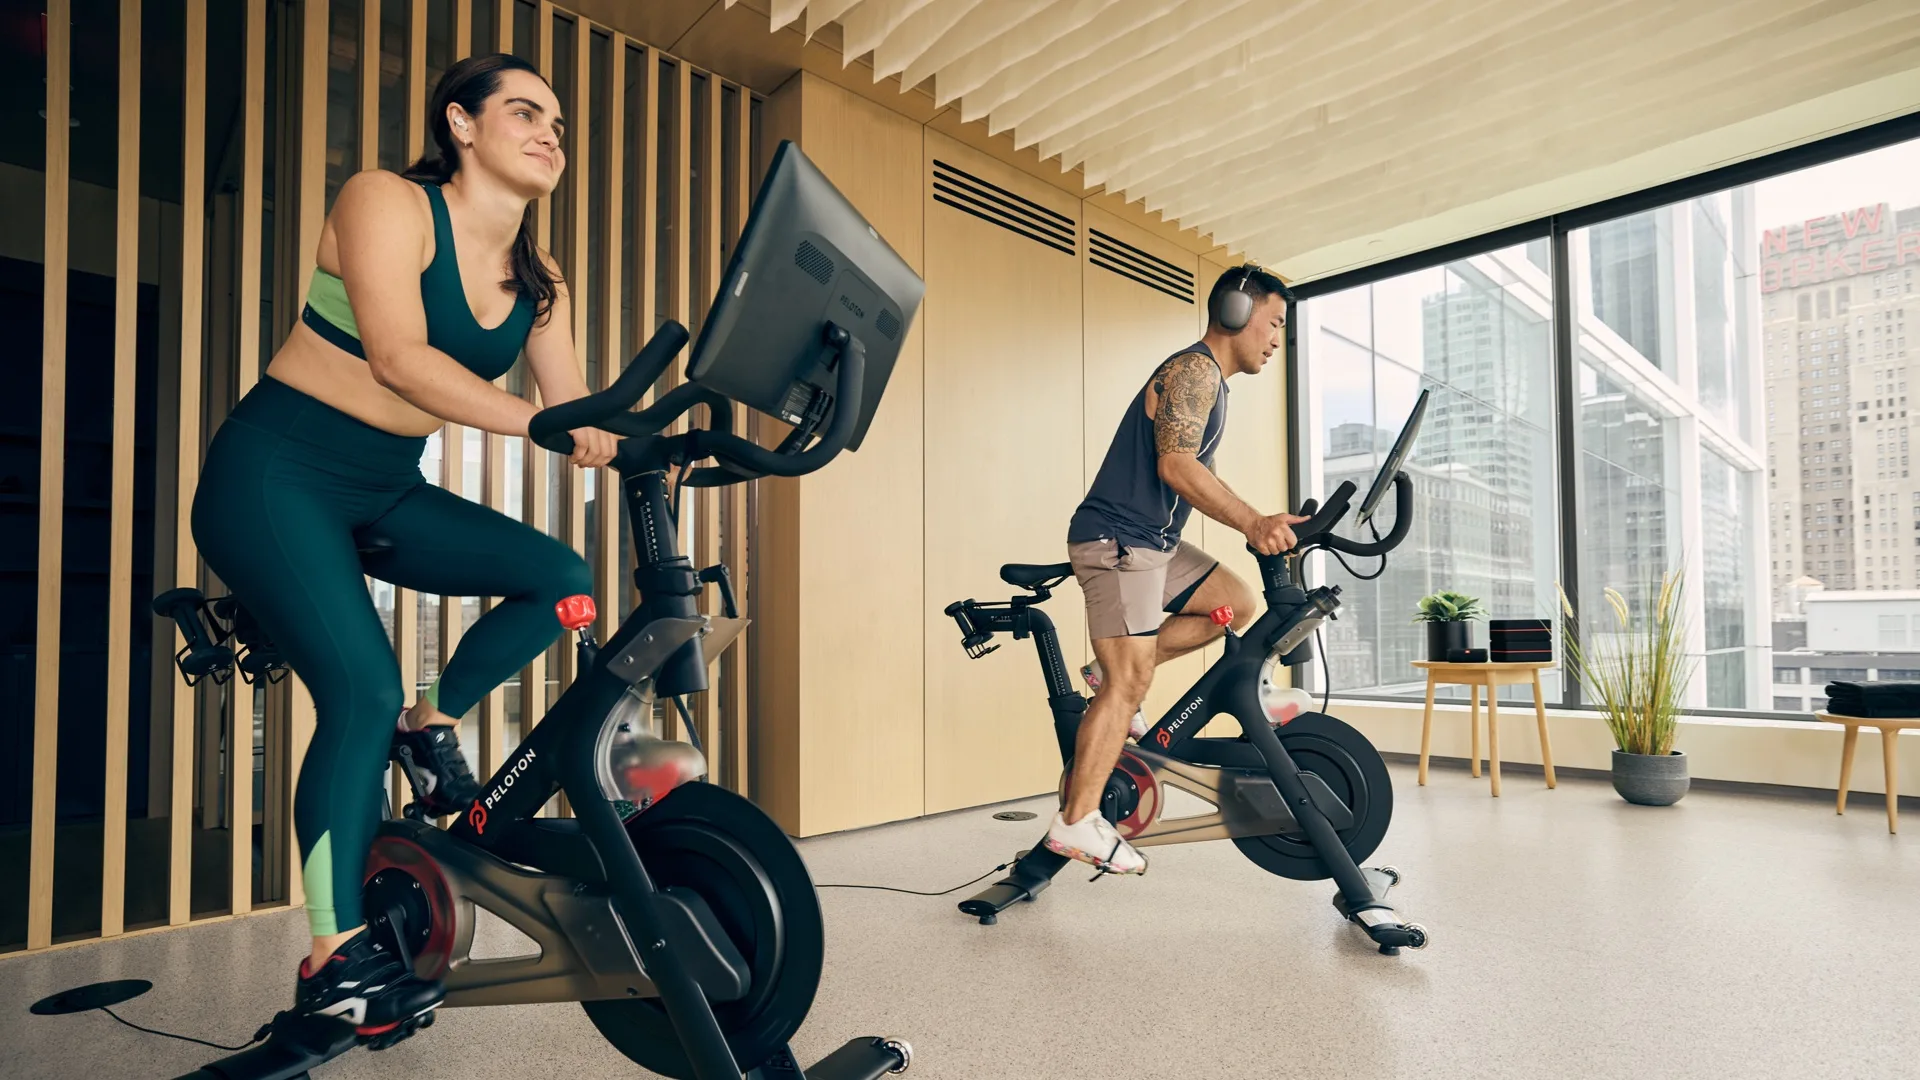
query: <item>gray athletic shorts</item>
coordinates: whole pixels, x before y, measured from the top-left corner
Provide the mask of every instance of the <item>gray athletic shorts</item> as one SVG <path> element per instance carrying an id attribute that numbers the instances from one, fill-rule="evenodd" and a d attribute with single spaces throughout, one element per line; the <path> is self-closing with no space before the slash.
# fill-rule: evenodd
<path id="1" fill-rule="evenodd" d="M 1219 563 L 1194 545 L 1181 540 L 1173 551 L 1123 545 L 1111 539 L 1068 544 L 1069 559 L 1085 598 L 1089 634 L 1092 639 L 1156 635 L 1166 615 L 1180 612 L 1197 589 Z"/>

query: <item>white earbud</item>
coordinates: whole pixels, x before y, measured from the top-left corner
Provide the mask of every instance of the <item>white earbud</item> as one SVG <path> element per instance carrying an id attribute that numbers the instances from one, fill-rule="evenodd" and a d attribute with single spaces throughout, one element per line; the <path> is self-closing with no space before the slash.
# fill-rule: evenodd
<path id="1" fill-rule="evenodd" d="M 467 124 L 463 118 L 456 117 L 454 120 L 454 124 L 463 131 L 467 129 Z"/>

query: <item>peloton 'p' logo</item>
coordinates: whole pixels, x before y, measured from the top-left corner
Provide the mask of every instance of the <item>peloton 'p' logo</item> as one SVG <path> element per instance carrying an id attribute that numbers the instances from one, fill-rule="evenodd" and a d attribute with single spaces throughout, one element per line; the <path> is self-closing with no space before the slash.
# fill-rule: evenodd
<path id="1" fill-rule="evenodd" d="M 1156 740 L 1163 748 L 1169 747 L 1171 737 L 1169 732 L 1163 729 L 1157 733 Z"/>
<path id="2" fill-rule="evenodd" d="M 483 804 L 477 802 L 472 805 L 468 813 L 469 824 L 474 828 L 477 834 L 483 834 L 488 815 L 488 811 Z"/>

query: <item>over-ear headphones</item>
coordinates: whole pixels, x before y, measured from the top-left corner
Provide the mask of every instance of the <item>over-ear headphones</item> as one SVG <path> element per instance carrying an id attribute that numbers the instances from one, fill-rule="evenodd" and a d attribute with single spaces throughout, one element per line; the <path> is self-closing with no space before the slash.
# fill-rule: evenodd
<path id="1" fill-rule="evenodd" d="M 1210 299 L 1210 314 L 1211 321 L 1230 333 L 1237 333 L 1245 328 L 1251 320 L 1256 301 L 1254 294 L 1246 288 L 1255 269 L 1249 266 L 1244 268 L 1239 280 L 1230 288 L 1216 291 Z"/>

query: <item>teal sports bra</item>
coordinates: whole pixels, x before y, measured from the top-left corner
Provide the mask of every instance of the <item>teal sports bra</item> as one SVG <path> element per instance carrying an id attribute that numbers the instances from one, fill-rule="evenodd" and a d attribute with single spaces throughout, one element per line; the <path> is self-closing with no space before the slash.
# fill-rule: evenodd
<path id="1" fill-rule="evenodd" d="M 503 324 L 491 329 L 480 326 L 469 305 L 460 276 L 448 211 L 439 184 L 422 184 L 432 208 L 436 249 L 434 259 L 419 277 L 430 346 L 443 351 L 484 380 L 491 381 L 507 373 L 522 352 L 536 312 L 532 301 L 521 295 Z M 339 277 L 316 266 L 301 319 L 326 341 L 363 360 L 365 355 L 343 281 Z"/>

